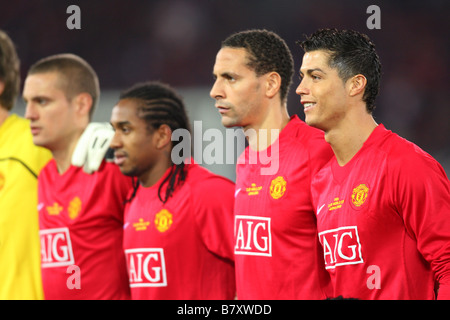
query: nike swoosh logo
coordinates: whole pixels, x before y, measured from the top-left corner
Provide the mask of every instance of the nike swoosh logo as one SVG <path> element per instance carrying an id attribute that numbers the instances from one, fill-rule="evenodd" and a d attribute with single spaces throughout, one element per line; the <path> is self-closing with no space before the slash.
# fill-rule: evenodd
<path id="1" fill-rule="evenodd" d="M 324 203 L 320 208 L 317 209 L 317 214 L 318 216 L 320 212 L 325 205 Z"/>
<path id="2" fill-rule="evenodd" d="M 37 207 L 38 212 L 39 211 L 44 207 L 44 203 L 39 203 Z"/>
<path id="3" fill-rule="evenodd" d="M 241 188 L 240 188 L 236 190 L 234 196 L 235 197 L 237 197 L 238 193 L 240 192 Z"/>

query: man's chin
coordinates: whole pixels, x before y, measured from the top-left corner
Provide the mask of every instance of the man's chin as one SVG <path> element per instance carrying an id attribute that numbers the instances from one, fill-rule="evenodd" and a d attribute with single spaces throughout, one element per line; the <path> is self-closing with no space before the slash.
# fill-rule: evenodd
<path id="1" fill-rule="evenodd" d="M 124 174 L 126 176 L 133 177 L 137 176 L 136 170 L 119 166 L 119 168 L 122 174 Z"/>
<path id="2" fill-rule="evenodd" d="M 239 127 L 240 126 L 237 122 L 237 121 L 228 117 L 222 116 L 222 120 L 221 121 L 223 126 L 227 128 Z"/>

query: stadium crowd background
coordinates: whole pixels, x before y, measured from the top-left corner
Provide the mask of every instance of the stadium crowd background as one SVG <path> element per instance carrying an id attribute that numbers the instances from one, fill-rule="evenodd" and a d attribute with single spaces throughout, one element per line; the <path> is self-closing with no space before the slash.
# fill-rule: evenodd
<path id="1" fill-rule="evenodd" d="M 111 110 L 118 98 L 119 91 L 139 81 L 160 80 L 168 83 L 180 90 L 186 100 L 191 122 L 202 120 L 203 131 L 210 128 L 224 129 L 209 93 L 212 83 L 212 69 L 220 41 L 232 33 L 251 28 L 264 28 L 274 31 L 286 40 L 293 53 L 297 73 L 304 52 L 294 43 L 321 27 L 350 28 L 368 34 L 375 43 L 382 62 L 383 74 L 380 93 L 374 115 L 378 123 L 383 123 L 386 127 L 418 145 L 438 160 L 450 176 L 450 58 L 450 25 L 449 20 L 450 4 L 448 0 L 407 1 L 327 0 L 308 1 L 304 0 L 113 0 L 78 1 L 46 0 L 34 1 L 2 1 L 0 8 L 0 28 L 8 32 L 15 43 L 21 60 L 22 81 L 30 65 L 42 57 L 57 53 L 68 52 L 80 55 L 92 65 L 99 75 L 102 93 L 99 106 L 94 117 L 94 121 L 109 121 Z M 67 6 L 77 4 L 81 10 L 81 30 L 69 30 L 65 24 L 71 14 L 66 12 Z M 304 119 L 299 97 L 294 93 L 299 81 L 296 75 L 288 99 L 288 111 Z M 381 9 L 381 29 L 368 29 L 366 23 L 371 14 L 365 11 L 373 3 Z M 234 179 L 234 164 L 206 166 L 212 170 Z M 24 116 L 24 104 L 20 98 L 14 112 Z"/>

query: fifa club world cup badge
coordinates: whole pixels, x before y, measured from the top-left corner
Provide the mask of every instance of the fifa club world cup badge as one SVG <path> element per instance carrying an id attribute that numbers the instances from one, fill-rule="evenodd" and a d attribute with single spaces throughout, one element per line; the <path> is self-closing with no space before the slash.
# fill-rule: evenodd
<path id="1" fill-rule="evenodd" d="M 366 184 L 359 184 L 358 186 L 354 188 L 352 193 L 351 198 L 352 203 L 356 209 L 360 208 L 366 201 L 368 196 L 369 188 Z"/>
<path id="2" fill-rule="evenodd" d="M 278 177 L 272 180 L 270 188 L 270 195 L 271 195 L 273 199 L 277 199 L 281 198 L 284 194 L 286 190 L 287 181 L 281 176 L 278 176 Z"/>

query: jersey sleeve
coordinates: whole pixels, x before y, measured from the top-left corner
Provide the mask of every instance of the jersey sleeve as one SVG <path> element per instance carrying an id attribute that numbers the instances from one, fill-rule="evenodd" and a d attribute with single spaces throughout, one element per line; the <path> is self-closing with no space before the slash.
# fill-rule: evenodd
<path id="1" fill-rule="evenodd" d="M 439 163 L 421 150 L 417 150 L 415 155 L 398 163 L 390 171 L 389 175 L 390 179 L 389 186 L 392 190 L 393 196 L 393 203 L 403 219 L 408 233 L 417 241 L 417 248 L 422 255 L 430 264 L 440 288 L 437 299 L 450 299 L 450 188 L 448 178 Z"/>
<path id="2" fill-rule="evenodd" d="M 227 179 L 219 176 L 211 176 L 197 183 L 193 191 L 193 206 L 195 214 L 195 219 L 203 241 L 208 250 L 221 257 L 234 261 L 233 238 L 233 229 L 234 217 L 233 213 L 234 203 L 234 183 Z"/>

